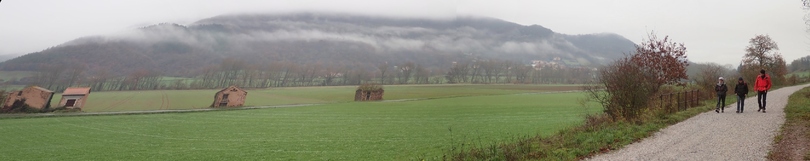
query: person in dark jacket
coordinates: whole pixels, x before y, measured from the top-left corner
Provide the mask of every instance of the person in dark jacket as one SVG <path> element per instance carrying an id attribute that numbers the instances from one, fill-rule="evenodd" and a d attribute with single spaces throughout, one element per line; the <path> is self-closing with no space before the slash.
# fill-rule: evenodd
<path id="1" fill-rule="evenodd" d="M 737 109 L 736 113 L 743 113 L 744 109 L 744 103 L 746 96 L 749 91 L 747 83 L 746 84 L 744 80 L 741 76 L 738 80 L 737 84 L 735 87 L 734 92 L 737 96 L 738 100 L 737 105 Z"/>
<path id="2" fill-rule="evenodd" d="M 764 69 L 763 69 L 761 70 L 760 71 L 760 75 L 757 76 L 755 80 L 754 90 L 757 92 L 757 99 L 759 107 L 758 112 L 762 112 L 765 113 L 765 109 L 767 93 L 770 89 L 772 85 L 770 78 L 766 73 Z"/>
<path id="3" fill-rule="evenodd" d="M 717 106 L 715 111 L 718 113 L 724 112 L 725 100 L 726 94 L 728 90 L 727 86 L 724 81 L 724 79 L 723 77 L 719 77 L 718 83 L 715 88 L 715 90 L 717 93 L 718 99 Z"/>

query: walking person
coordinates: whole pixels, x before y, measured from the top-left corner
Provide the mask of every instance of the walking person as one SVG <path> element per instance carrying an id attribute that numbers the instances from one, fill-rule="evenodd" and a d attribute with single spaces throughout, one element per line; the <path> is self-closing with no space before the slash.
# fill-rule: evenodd
<path id="1" fill-rule="evenodd" d="M 759 108 L 758 112 L 762 111 L 761 112 L 765 113 L 766 107 L 766 99 L 768 90 L 772 87 L 772 83 L 769 76 L 767 75 L 765 70 L 761 68 L 760 73 L 755 80 L 754 90 L 757 92 L 757 99 Z"/>
<path id="2" fill-rule="evenodd" d="M 745 83 L 744 79 L 741 77 L 740 77 L 735 87 L 734 92 L 737 96 L 738 100 L 737 105 L 737 109 L 736 113 L 743 113 L 744 109 L 744 103 L 746 96 L 749 91 L 747 83 Z"/>
<path id="3" fill-rule="evenodd" d="M 716 110 L 714 110 L 718 113 L 724 112 L 725 100 L 726 94 L 728 90 L 723 77 L 719 77 L 718 83 L 715 88 L 715 90 L 717 93 L 718 98 Z"/>

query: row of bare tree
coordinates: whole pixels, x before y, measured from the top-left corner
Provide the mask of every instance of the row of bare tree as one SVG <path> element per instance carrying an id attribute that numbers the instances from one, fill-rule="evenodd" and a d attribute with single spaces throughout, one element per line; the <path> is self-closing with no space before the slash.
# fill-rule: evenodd
<path id="1" fill-rule="evenodd" d="M 477 60 L 462 62 L 454 62 L 444 77 L 450 83 L 480 83 L 489 84 L 510 83 L 533 84 L 579 84 L 591 82 L 594 78 L 596 74 L 594 68 L 580 67 L 567 68 L 556 66 L 548 66 L 534 67 L 525 65 L 521 63 L 510 61 L 505 61 L 490 59 Z"/>
<path id="2" fill-rule="evenodd" d="M 453 83 L 492 84 L 521 83 L 541 84 L 562 83 L 588 83 L 596 77 L 593 68 L 577 67 L 572 68 L 550 67 L 534 67 L 518 62 L 493 59 L 477 59 L 455 62 L 447 69 L 431 68 L 411 62 L 407 62 L 396 64 L 383 63 L 367 68 L 362 68 L 333 65 L 307 64 L 308 65 L 286 62 L 274 62 L 266 64 L 253 64 L 238 59 L 226 58 L 219 63 L 196 71 L 199 75 L 192 78 L 167 77 L 159 71 L 145 70 L 136 70 L 126 74 L 116 73 L 105 70 L 94 72 L 86 72 L 87 67 L 80 65 L 69 66 L 51 65 L 45 66 L 33 77 L 27 79 L 21 83 L 42 86 L 49 89 L 60 91 L 72 86 L 90 86 L 95 91 L 130 90 L 181 89 L 206 89 L 226 87 L 230 85 L 236 85 L 247 88 L 289 87 L 302 86 L 324 86 L 357 85 L 370 82 L 385 84 L 430 84 Z"/>

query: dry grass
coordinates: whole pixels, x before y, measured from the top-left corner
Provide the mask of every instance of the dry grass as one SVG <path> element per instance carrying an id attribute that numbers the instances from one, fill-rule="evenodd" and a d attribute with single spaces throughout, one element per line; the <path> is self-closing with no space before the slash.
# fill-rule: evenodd
<path id="1" fill-rule="evenodd" d="M 769 160 L 775 160 L 779 161 L 784 160 L 810 160 L 810 88 L 806 88 L 791 95 L 787 106 L 785 110 L 786 116 L 786 121 L 781 130 L 779 135 L 776 137 L 774 146 L 768 157 Z"/>

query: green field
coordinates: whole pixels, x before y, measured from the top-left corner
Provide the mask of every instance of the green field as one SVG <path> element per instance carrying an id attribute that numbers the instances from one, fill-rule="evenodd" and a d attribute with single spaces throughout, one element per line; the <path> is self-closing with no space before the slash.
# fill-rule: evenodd
<path id="1" fill-rule="evenodd" d="M 386 99 L 439 98 L 407 101 L 381 102 L 351 102 L 351 96 L 346 96 L 345 89 L 353 89 L 349 87 L 326 87 L 249 90 L 249 104 L 273 103 L 278 100 L 287 103 L 326 103 L 321 105 L 298 107 L 187 113 L 33 118 L 0 120 L 0 142 L 5 148 L 0 149 L 0 160 L 405 160 L 440 157 L 453 147 L 486 146 L 498 141 L 510 141 L 520 136 L 547 135 L 563 128 L 581 123 L 584 115 L 602 110 L 592 103 L 583 108 L 577 100 L 585 96 L 581 93 L 530 94 L 513 94 L 532 92 L 547 91 L 556 87 L 545 86 L 458 85 L 454 86 L 386 86 Z M 140 98 L 142 94 L 167 92 L 172 104 L 199 103 L 205 106 L 209 101 L 194 102 L 190 98 L 203 97 L 213 97 L 211 91 L 143 91 L 131 98 Z M 117 98 L 125 97 L 129 92 L 97 92 L 90 96 Z M 186 102 L 174 101 L 188 98 Z M 281 95 L 288 98 L 273 98 Z"/>
<path id="2" fill-rule="evenodd" d="M 33 76 L 37 73 L 33 72 L 19 71 L 0 71 L 0 90 L 16 90 L 26 87 L 23 85 L 11 85 L 3 84 L 4 82 L 8 82 L 17 81 L 21 79 L 22 78 Z"/>
<path id="3" fill-rule="evenodd" d="M 82 111 L 89 112 L 132 111 L 170 109 L 185 109 L 208 108 L 213 101 L 213 96 L 219 90 L 153 90 L 149 91 L 114 91 L 92 92 Z M 414 99 L 437 98 L 445 98 L 466 96 L 494 95 L 539 92 L 574 90 L 578 91 L 579 87 L 570 85 L 404 85 L 400 86 L 386 86 L 384 100 Z M 292 104 L 318 104 L 348 102 L 353 102 L 355 86 L 338 86 L 336 87 L 304 87 L 257 89 L 247 89 L 248 93 L 245 106 L 287 105 Z M 57 105 L 62 95 L 56 94 L 52 100 L 52 105 Z"/>
<path id="4" fill-rule="evenodd" d="M 26 77 L 34 76 L 36 73 L 37 72 L 21 71 L 0 71 L 0 82 L 16 80 Z"/>
<path id="5" fill-rule="evenodd" d="M 810 77 L 810 71 L 796 71 L 798 72 L 793 72 L 786 75 L 786 77 L 792 76 L 801 77 Z"/>

